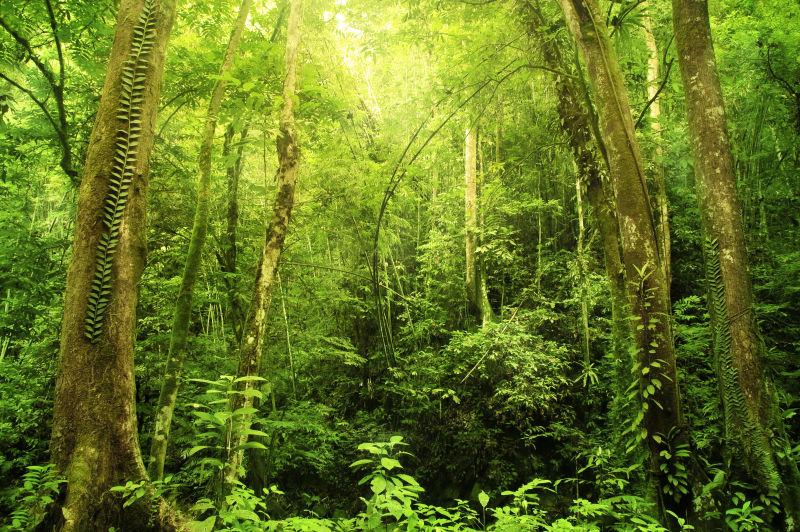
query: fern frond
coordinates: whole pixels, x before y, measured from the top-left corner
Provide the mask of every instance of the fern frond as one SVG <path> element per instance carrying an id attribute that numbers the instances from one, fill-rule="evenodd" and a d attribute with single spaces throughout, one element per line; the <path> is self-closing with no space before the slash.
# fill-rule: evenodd
<path id="1" fill-rule="evenodd" d="M 774 459 L 773 451 L 765 430 L 745 399 L 741 383 L 741 377 L 732 355 L 731 323 L 727 311 L 725 287 L 722 275 L 719 246 L 716 240 L 706 239 L 704 247 L 708 306 L 711 318 L 713 352 L 718 378 L 725 422 L 725 436 L 733 455 L 744 463 L 747 470 L 762 486 L 766 491 L 775 490 L 780 483 L 780 478 Z"/>
<path id="2" fill-rule="evenodd" d="M 85 337 L 95 344 L 102 334 L 105 312 L 110 302 L 112 283 L 113 259 L 116 253 L 119 239 L 119 230 L 127 203 L 137 161 L 137 152 L 141 131 L 142 106 L 149 62 L 149 56 L 155 44 L 156 15 L 155 0 L 146 0 L 134 29 L 130 52 L 122 67 L 121 78 L 121 88 L 116 117 L 122 124 L 116 135 L 112 164 L 108 181 L 108 190 L 102 207 L 102 219 L 104 230 L 98 243 L 94 276 L 90 288 L 85 318 Z"/>

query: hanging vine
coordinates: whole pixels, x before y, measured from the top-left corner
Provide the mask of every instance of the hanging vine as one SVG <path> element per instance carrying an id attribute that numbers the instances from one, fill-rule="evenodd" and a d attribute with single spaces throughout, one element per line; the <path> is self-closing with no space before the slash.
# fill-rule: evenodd
<path id="1" fill-rule="evenodd" d="M 156 17 L 155 0 L 145 0 L 139 19 L 134 28 L 130 53 L 122 68 L 120 100 L 116 118 L 121 123 L 115 139 L 113 161 L 109 179 L 109 187 L 103 204 L 103 221 L 104 229 L 97 247 L 95 271 L 90 290 L 85 318 L 85 336 L 93 343 L 97 342 L 102 332 L 104 319 L 111 295 L 113 259 L 116 253 L 119 239 L 119 231 L 136 165 L 138 144 L 140 139 L 142 107 L 149 57 L 155 42 Z"/>

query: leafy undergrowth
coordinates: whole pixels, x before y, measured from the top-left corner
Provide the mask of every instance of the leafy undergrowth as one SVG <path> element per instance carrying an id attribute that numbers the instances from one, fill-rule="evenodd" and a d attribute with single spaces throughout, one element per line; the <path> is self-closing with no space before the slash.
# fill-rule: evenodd
<path id="1" fill-rule="evenodd" d="M 363 474 L 358 484 L 365 493 L 360 499 L 363 508 L 352 517 L 336 511 L 336 517 L 321 517 L 309 509 L 305 515 L 272 520 L 270 513 L 273 501 L 286 495 L 274 484 L 257 494 L 241 482 L 225 497 L 199 499 L 186 510 L 188 532 L 238 531 L 335 532 L 364 531 L 490 531 L 499 532 L 536 531 L 604 531 L 657 532 L 669 530 L 655 517 L 655 504 L 639 496 L 624 492 L 632 488 L 628 479 L 633 469 L 608 468 L 608 452 L 599 448 L 581 471 L 594 473 L 598 491 L 608 495 L 591 500 L 577 496 L 565 505 L 553 505 L 554 500 L 564 501 L 564 488 L 576 479 L 550 480 L 535 478 L 515 490 L 506 490 L 492 495 L 480 491 L 472 501 L 456 499 L 448 506 L 439 506 L 422 502 L 421 497 L 425 490 L 414 477 L 403 472 L 402 458 L 411 456 L 403 437 L 396 435 L 383 442 L 361 443 L 357 450 L 366 456 L 349 465 L 352 469 Z M 723 514 L 714 510 L 714 494 L 725 481 L 723 472 L 718 471 L 714 479 L 702 489 L 702 494 L 695 502 L 697 513 L 704 524 L 715 523 L 735 532 L 769 530 L 769 515 L 777 511 L 777 501 L 769 498 L 748 498 L 742 491 L 735 491 Z M 14 498 L 17 506 L 8 525 L 0 530 L 34 530 L 44 517 L 48 505 L 54 501 L 64 480 L 57 477 L 51 464 L 43 466 L 31 466 Z M 110 492 L 120 498 L 124 508 L 148 497 L 171 501 L 176 508 L 182 505 L 175 499 L 181 485 L 170 475 L 162 481 L 141 481 L 113 487 Z M 670 524 L 681 531 L 692 531 L 695 527 L 671 513 Z"/>

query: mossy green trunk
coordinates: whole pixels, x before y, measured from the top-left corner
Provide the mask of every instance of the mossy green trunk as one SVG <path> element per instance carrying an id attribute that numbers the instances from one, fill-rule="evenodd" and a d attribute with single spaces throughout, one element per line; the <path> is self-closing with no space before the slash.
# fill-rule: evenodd
<path id="1" fill-rule="evenodd" d="M 706 250 L 707 274 L 717 368 L 725 416 L 726 434 L 734 464 L 741 464 L 745 472 L 766 492 L 782 490 L 786 508 L 796 514 L 798 507 L 797 487 L 790 488 L 797 480 L 797 464 L 787 464 L 782 476 L 773 447 L 783 431 L 771 384 L 764 374 L 761 342 L 755 315 L 741 207 L 737 193 L 733 161 L 720 84 L 717 72 L 706 0 L 673 0 L 673 13 L 678 57 L 684 85 L 691 143 L 694 149 L 695 172 L 704 230 L 709 241 Z"/>
<path id="2" fill-rule="evenodd" d="M 167 43 L 175 15 L 175 2 L 170 0 L 121 0 L 119 7 L 115 35 L 98 111 L 89 143 L 79 194 L 73 250 L 67 277 L 56 388 L 51 446 L 52 460 L 68 483 L 51 516 L 53 529 L 69 531 L 107 531 L 109 527 L 146 529 L 150 526 L 168 526 L 157 518 L 148 524 L 153 513 L 142 503 L 123 509 L 119 498 L 109 495 L 109 487 L 147 477 L 138 443 L 135 408 L 134 345 L 138 285 L 145 262 L 146 248 L 145 238 L 147 178 Z M 99 251 L 104 240 L 106 253 L 102 257 Z"/>
<path id="3" fill-rule="evenodd" d="M 276 176 L 277 190 L 272 216 L 266 231 L 265 241 L 256 274 L 250 308 L 239 350 L 239 359 L 238 377 L 247 377 L 257 375 L 259 371 L 267 318 L 279 262 L 287 232 L 294 203 L 299 160 L 299 148 L 295 118 L 295 105 L 297 86 L 298 53 L 300 44 L 302 5 L 301 0 L 289 0 L 290 5 L 285 56 L 286 71 L 283 88 L 283 102 L 280 120 L 279 134 L 276 143 L 279 165 Z M 239 479 L 251 421 L 251 415 L 243 415 L 235 423 L 229 442 L 228 456 L 223 473 L 223 491 L 228 492 Z M 246 392 L 255 387 L 256 381 L 245 380 L 239 383 L 240 394 L 233 394 L 230 407 L 232 411 L 253 406 L 253 396 Z"/>
<path id="4" fill-rule="evenodd" d="M 670 319 L 669 289 L 660 253 L 640 151 L 635 137 L 629 101 L 617 58 L 608 38 L 607 30 L 595 0 L 560 0 L 567 24 L 580 50 L 589 74 L 591 89 L 598 109 L 600 126 L 606 150 L 620 232 L 620 243 L 626 282 L 625 286 L 632 323 L 632 331 L 641 369 L 639 383 L 643 417 L 641 430 L 637 430 L 649 450 L 649 474 L 658 487 L 658 501 L 662 517 L 668 509 L 685 516 L 691 498 L 677 490 L 669 473 L 676 459 L 667 460 L 661 456 L 662 451 L 674 452 L 674 446 L 687 442 L 680 401 Z"/>
<path id="5" fill-rule="evenodd" d="M 198 169 L 197 200 L 190 242 L 172 324 L 172 328 L 164 380 L 160 392 L 150 453 L 149 472 L 152 478 L 159 479 L 163 478 L 165 460 L 172 418 L 178 393 L 179 383 L 185 358 L 187 339 L 191 315 L 193 294 L 202 258 L 202 253 L 207 234 L 209 213 L 211 172 L 211 155 L 218 114 L 224 94 L 227 76 L 232 67 L 234 58 L 251 5 L 251 0 L 243 0 L 233 29 L 231 34 L 220 70 L 220 76 L 213 89 L 205 121 L 199 155 Z"/>

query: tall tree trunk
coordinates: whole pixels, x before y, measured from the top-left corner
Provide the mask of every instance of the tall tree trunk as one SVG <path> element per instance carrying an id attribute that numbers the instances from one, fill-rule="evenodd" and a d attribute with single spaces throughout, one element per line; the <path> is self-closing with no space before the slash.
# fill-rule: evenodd
<path id="1" fill-rule="evenodd" d="M 476 124 L 466 131 L 465 144 L 465 246 L 466 272 L 466 287 L 470 308 L 484 327 L 492 320 L 492 311 L 488 301 L 488 296 L 480 258 L 477 252 L 480 242 L 480 228 L 478 180 L 478 129 Z"/>
<path id="2" fill-rule="evenodd" d="M 193 293 L 200 266 L 208 228 L 211 175 L 211 156 L 218 115 L 224 94 L 227 76 L 231 69 L 251 5 L 251 0 L 243 0 L 226 49 L 218 78 L 213 89 L 205 121 L 199 154 L 198 169 L 197 199 L 191 237 L 174 314 L 164 380 L 160 392 L 150 453 L 149 474 L 154 479 L 162 479 L 172 418 L 176 402 L 180 379 L 184 363 L 192 306 Z"/>
<path id="3" fill-rule="evenodd" d="M 175 3 L 171 0 L 121 0 L 115 35 L 97 116 L 90 140 L 79 194 L 73 252 L 67 277 L 55 397 L 51 452 L 58 471 L 69 483 L 53 515 L 56 530 L 74 531 L 107 530 L 113 526 L 147 530 L 151 509 L 142 502 L 123 509 L 120 500 L 107 493 L 111 486 L 147 478 L 139 446 L 135 411 L 134 344 L 138 285 L 145 262 L 146 246 L 145 240 L 147 177 L 167 43 L 175 16 Z"/>
<path id="4" fill-rule="evenodd" d="M 253 396 L 247 392 L 255 387 L 255 381 L 247 378 L 258 375 L 266 325 L 266 320 L 270 305 L 275 278 L 294 203 L 299 157 L 299 148 L 294 114 L 297 85 L 298 52 L 301 34 L 302 0 L 289 0 L 290 5 L 285 56 L 286 73 L 283 88 L 283 104 L 280 119 L 280 130 L 276 142 L 279 164 L 276 177 L 277 190 L 272 217 L 266 232 L 265 244 L 258 265 L 249 314 L 240 347 L 238 374 L 241 394 L 232 395 L 231 410 L 235 411 L 241 408 L 250 409 L 253 404 Z M 244 413 L 234 425 L 223 475 L 224 491 L 228 491 L 238 481 L 252 416 Z"/>
<path id="5" fill-rule="evenodd" d="M 235 159 L 226 166 L 227 181 L 225 227 L 225 233 L 219 260 L 223 272 L 228 275 L 225 279 L 226 290 L 231 318 L 229 319 L 235 341 L 231 347 L 232 352 L 235 350 L 241 335 L 241 328 L 246 317 L 240 300 L 234 275 L 237 271 L 238 239 L 237 234 L 239 214 L 239 204 L 238 200 L 239 180 L 241 175 L 244 155 L 244 149 L 249 128 L 245 127 L 241 132 L 235 149 L 236 153 Z M 234 129 L 232 125 L 226 129 L 223 151 L 223 157 L 230 157 L 233 150 Z"/>
<path id="6" fill-rule="evenodd" d="M 772 435 L 783 432 L 771 384 L 764 374 L 761 343 L 756 319 L 740 203 L 737 194 L 732 156 L 720 84 L 717 73 L 706 0 L 673 0 L 673 19 L 686 100 L 690 135 L 694 153 L 696 180 L 704 230 L 708 241 L 706 248 L 707 275 L 715 352 L 724 408 L 726 433 L 731 453 L 765 492 L 782 490 L 787 509 L 796 514 L 799 502 L 796 491 L 788 488 L 796 480 L 797 466 L 789 463 L 782 479 L 772 442 L 780 440 Z"/>
<path id="7" fill-rule="evenodd" d="M 634 321 L 633 334 L 640 364 L 640 396 L 642 400 L 643 426 L 637 433 L 646 441 L 650 457 L 650 476 L 657 484 L 660 513 L 665 517 L 667 509 L 683 516 L 691 499 L 687 494 L 688 483 L 673 484 L 674 468 L 678 459 L 674 454 L 674 447 L 687 441 L 680 401 L 670 319 L 669 289 L 660 254 L 640 152 L 634 133 L 629 101 L 616 56 L 608 38 L 607 31 L 595 0 L 559 0 L 569 28 L 576 41 L 586 64 L 594 97 L 598 107 L 601 130 L 606 148 L 620 230 L 620 241 L 625 272 L 629 309 Z M 671 453 L 672 459 L 665 459 L 661 454 L 663 450 Z"/>
<path id="8" fill-rule="evenodd" d="M 578 228 L 576 258 L 578 270 L 578 288 L 579 296 L 581 341 L 584 367 L 588 369 L 591 363 L 590 352 L 590 338 L 588 314 L 588 300 L 586 272 L 586 258 L 584 248 L 585 225 L 584 219 L 582 175 L 577 174 L 575 183 L 576 191 L 576 207 L 578 218 Z"/>
<path id="9" fill-rule="evenodd" d="M 654 147 L 652 159 L 652 176 L 655 187 L 655 204 L 657 212 L 657 232 L 661 257 L 668 285 L 671 285 L 671 245 L 668 203 L 665 170 L 664 172 L 661 126 L 661 108 L 658 94 L 660 82 L 659 77 L 660 68 L 659 53 L 655 39 L 650 14 L 644 14 L 644 26 L 645 40 L 648 52 L 647 73 L 647 89 L 648 99 L 651 103 L 649 108 L 650 124 L 653 136 Z"/>
<path id="10" fill-rule="evenodd" d="M 557 109 L 561 123 L 567 134 L 570 149 L 578 168 L 578 174 L 585 184 L 587 197 L 601 239 L 606 273 L 610 282 L 613 336 L 613 350 L 625 367 L 624 376 L 628 374 L 628 320 L 624 273 L 619 242 L 619 228 L 611 198 L 610 184 L 605 176 L 608 166 L 605 145 L 596 123 L 586 88 L 582 82 L 582 75 L 577 64 L 575 77 L 557 76 L 555 80 L 557 92 Z M 524 1 L 525 15 L 529 20 L 529 33 L 535 40 L 542 53 L 545 64 L 554 71 L 572 72 L 571 64 L 563 55 L 555 40 L 540 29 L 549 26 L 536 3 Z"/>

